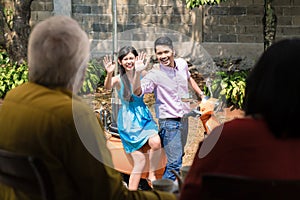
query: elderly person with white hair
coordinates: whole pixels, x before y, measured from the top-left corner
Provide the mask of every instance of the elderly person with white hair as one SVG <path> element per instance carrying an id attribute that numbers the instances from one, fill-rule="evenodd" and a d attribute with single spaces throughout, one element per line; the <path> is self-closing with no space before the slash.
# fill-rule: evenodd
<path id="1" fill-rule="evenodd" d="M 34 27 L 29 39 L 28 50 L 29 82 L 15 88 L 7 93 L 0 111 L 0 148 L 19 153 L 33 155 L 42 159 L 48 168 L 53 181 L 56 199 L 80 199 L 84 200 L 103 199 L 176 199 L 175 195 L 166 192 L 148 191 L 130 191 L 123 185 L 120 173 L 113 169 L 111 155 L 106 146 L 106 140 L 101 126 L 92 110 L 76 94 L 82 86 L 89 57 L 90 46 L 88 37 L 76 21 L 69 17 L 63 16 L 55 16 L 42 21 Z M 12 199 L 32 200 L 40 198 L 32 194 L 26 194 L 16 190 L 0 182 L 0 200 Z"/>

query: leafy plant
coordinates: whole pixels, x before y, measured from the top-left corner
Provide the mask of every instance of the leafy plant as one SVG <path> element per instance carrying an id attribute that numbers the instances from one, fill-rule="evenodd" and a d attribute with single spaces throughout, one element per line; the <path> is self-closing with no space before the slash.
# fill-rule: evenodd
<path id="1" fill-rule="evenodd" d="M 20 64 L 12 63 L 8 55 L 5 51 L 0 51 L 0 98 L 4 98 L 4 97 L 8 91 L 23 83 L 28 81 L 28 67 L 26 63 Z M 81 89 L 79 93 L 84 94 L 93 93 L 98 86 L 104 83 L 106 72 L 104 68 L 95 60 L 93 60 L 88 63 L 88 66 L 85 80 Z"/>
<path id="2" fill-rule="evenodd" d="M 227 0 L 186 0 L 187 6 L 187 8 L 193 9 L 193 8 L 202 6 L 203 5 L 214 5 L 222 3 L 220 2 L 224 2 Z"/>
<path id="3" fill-rule="evenodd" d="M 88 65 L 85 80 L 79 94 L 85 94 L 94 93 L 96 88 L 100 85 L 104 83 L 104 78 L 105 80 L 106 73 L 105 69 L 101 66 L 97 60 L 91 60 Z"/>
<path id="4" fill-rule="evenodd" d="M 28 81 L 28 67 L 26 63 L 20 64 L 19 65 L 17 62 L 13 63 L 12 64 L 6 52 L 0 52 L 0 98 L 4 97 L 8 91 L 14 88 L 19 85 L 23 84 L 23 83 Z"/>
<path id="5" fill-rule="evenodd" d="M 250 70 L 248 69 L 249 70 L 229 71 L 220 71 L 216 72 L 215 78 L 213 80 L 211 84 L 211 92 L 213 97 L 218 99 L 222 102 L 226 103 L 227 107 L 234 106 L 232 107 L 241 109 L 242 107 L 243 102 L 245 94 L 246 79 Z M 210 96 L 210 92 L 208 87 L 206 85 L 204 89 L 204 90 L 206 94 Z"/>
<path id="6" fill-rule="evenodd" d="M 10 61 L 9 57 L 5 51 L 1 50 L 0 53 L 0 67 L 4 67 L 10 63 Z"/>

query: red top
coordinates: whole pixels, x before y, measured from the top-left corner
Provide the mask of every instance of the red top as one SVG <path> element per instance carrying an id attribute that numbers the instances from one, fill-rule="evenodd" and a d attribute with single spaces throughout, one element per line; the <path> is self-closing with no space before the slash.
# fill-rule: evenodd
<path id="1" fill-rule="evenodd" d="M 278 139 L 274 137 L 263 120 L 257 120 L 247 118 L 243 119 L 236 119 L 226 123 L 222 126 L 216 127 L 204 141 L 200 143 L 198 151 L 195 156 L 192 166 L 186 178 L 181 194 L 180 199 L 199 199 L 201 196 L 201 175 L 204 173 L 220 173 L 234 175 L 247 176 L 256 178 L 285 179 L 300 179 L 300 139 Z"/>

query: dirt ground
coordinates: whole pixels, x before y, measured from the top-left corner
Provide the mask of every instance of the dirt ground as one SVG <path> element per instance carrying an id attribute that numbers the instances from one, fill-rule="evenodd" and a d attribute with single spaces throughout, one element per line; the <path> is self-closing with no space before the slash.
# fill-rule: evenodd
<path id="1" fill-rule="evenodd" d="M 183 158 L 183 166 L 187 165 L 191 165 L 194 158 L 196 152 L 198 148 L 199 142 L 203 140 L 204 138 L 204 128 L 202 124 L 198 118 L 189 117 L 189 129 L 187 143 L 185 147 L 185 154 Z"/>

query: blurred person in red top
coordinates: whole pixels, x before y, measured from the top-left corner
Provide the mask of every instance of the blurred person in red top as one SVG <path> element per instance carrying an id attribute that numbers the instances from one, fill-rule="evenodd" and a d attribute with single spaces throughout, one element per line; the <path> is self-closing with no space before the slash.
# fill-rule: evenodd
<path id="1" fill-rule="evenodd" d="M 213 173 L 244 176 L 261 179 L 300 179 L 300 133 L 298 124 L 299 120 L 300 106 L 300 81 L 298 71 L 300 64 L 299 54 L 300 50 L 300 39 L 285 39 L 274 44 L 264 52 L 247 78 L 244 104 L 245 118 L 241 119 L 235 119 L 215 128 L 207 138 L 203 141 L 200 144 L 191 168 L 185 180 L 180 199 L 201 199 L 201 186 L 202 182 L 201 178 L 204 173 Z"/>

